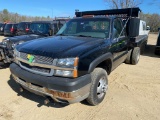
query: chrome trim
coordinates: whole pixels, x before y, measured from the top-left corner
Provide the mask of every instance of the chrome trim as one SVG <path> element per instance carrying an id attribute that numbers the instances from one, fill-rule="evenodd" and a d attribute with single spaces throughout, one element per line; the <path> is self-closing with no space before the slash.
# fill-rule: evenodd
<path id="1" fill-rule="evenodd" d="M 58 70 L 69 70 L 71 71 L 74 70 L 74 68 L 62 68 L 62 67 L 58 67 L 53 65 L 39 64 L 39 63 L 35 63 L 33 62 L 33 63 L 30 63 L 27 60 L 24 60 L 25 59 L 19 58 L 19 57 L 16 57 L 16 59 L 20 61 L 30 65 L 30 66 L 38 66 L 38 67 L 43 67 L 44 68 L 58 69 Z M 53 62 L 54 64 L 55 62 Z M 55 61 L 55 60 L 54 61 Z"/>
<path id="2" fill-rule="evenodd" d="M 33 73 L 34 73 L 46 76 L 53 76 L 54 72 L 54 69 L 52 69 L 51 68 L 50 73 L 47 73 L 34 70 L 28 68 L 24 66 L 19 62 L 20 67 L 22 67 L 22 68 L 27 70 Z"/>
<path id="3" fill-rule="evenodd" d="M 79 102 L 85 99 L 89 96 L 90 91 L 91 83 L 90 83 L 79 89 L 75 91 L 69 92 L 62 91 L 58 91 L 53 89 L 49 89 L 42 86 L 43 87 L 39 87 L 27 82 L 22 81 L 22 80 L 13 74 L 12 75 L 13 79 L 19 84 L 27 90 L 30 91 L 28 90 L 32 90 L 31 92 L 35 93 L 36 94 L 38 93 L 42 95 L 42 96 L 46 95 L 51 97 L 54 100 L 58 102 L 62 102 L 57 99 L 58 98 L 68 101 L 70 104 L 74 103 Z M 54 95 L 47 92 L 47 90 L 52 90 L 56 92 L 61 92 L 70 93 L 72 98 L 67 98 L 56 96 L 54 96 Z"/>

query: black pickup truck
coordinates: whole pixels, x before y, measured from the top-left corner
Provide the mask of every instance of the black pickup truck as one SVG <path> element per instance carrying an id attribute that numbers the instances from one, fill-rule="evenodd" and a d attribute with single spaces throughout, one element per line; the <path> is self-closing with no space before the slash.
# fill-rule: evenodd
<path id="1" fill-rule="evenodd" d="M 39 39 L 25 43 L 16 47 L 14 51 L 15 58 L 15 62 L 10 65 L 10 68 L 13 79 L 21 86 L 20 89 L 22 92 L 24 88 L 25 89 L 39 95 L 46 97 L 45 104 L 49 102 L 51 97 L 55 101 L 69 104 L 82 101 L 86 99 L 91 105 L 97 105 L 102 102 L 106 94 L 108 87 L 108 75 L 117 67 L 124 62 L 132 64 L 137 64 L 139 60 L 140 56 L 140 46 L 146 43 L 147 36 L 143 36 L 138 37 L 139 31 L 139 21 L 138 14 L 140 10 L 139 8 L 129 8 L 126 9 L 94 11 L 76 12 L 76 17 L 67 22 L 59 31 L 54 37 Z"/>
<path id="2" fill-rule="evenodd" d="M 13 51 L 16 45 L 22 44 L 24 42 L 30 41 L 38 38 L 42 38 L 55 35 L 58 31 L 65 22 L 66 21 L 62 20 L 56 19 L 58 20 L 50 21 L 33 21 L 30 25 L 30 30 L 29 30 L 27 35 L 16 36 L 14 37 L 10 37 L 3 39 L 1 43 L 0 44 L 0 68 L 3 68 L 9 64 L 13 61 Z"/>

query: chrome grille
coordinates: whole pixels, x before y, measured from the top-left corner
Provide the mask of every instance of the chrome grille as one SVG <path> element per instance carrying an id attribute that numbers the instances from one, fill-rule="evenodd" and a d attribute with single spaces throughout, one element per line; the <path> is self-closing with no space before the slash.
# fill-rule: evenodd
<path id="1" fill-rule="evenodd" d="M 22 66 L 23 66 L 34 71 L 45 73 L 49 74 L 51 70 L 52 69 L 46 68 L 44 68 L 35 66 L 31 66 L 28 64 L 21 62 L 20 62 Z"/>
<path id="2" fill-rule="evenodd" d="M 42 64 L 52 65 L 53 63 L 54 58 L 53 60 L 53 58 L 41 56 L 37 55 L 32 55 L 36 58 L 34 59 L 35 61 L 33 62 L 37 63 Z M 29 54 L 25 53 L 20 52 L 20 58 L 21 58 L 25 60 L 29 60 L 27 58 L 27 55 Z"/>

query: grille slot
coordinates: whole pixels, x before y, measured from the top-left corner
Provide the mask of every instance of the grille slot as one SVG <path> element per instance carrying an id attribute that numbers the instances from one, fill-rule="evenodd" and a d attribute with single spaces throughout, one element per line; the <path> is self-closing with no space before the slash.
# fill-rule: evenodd
<path id="1" fill-rule="evenodd" d="M 51 71 L 52 70 L 48 68 L 44 68 L 35 66 L 31 66 L 28 64 L 21 62 L 20 62 L 22 66 L 23 66 L 31 70 L 43 73 L 45 73 L 49 74 Z"/>
<path id="2" fill-rule="evenodd" d="M 53 64 L 53 60 L 55 59 L 48 57 L 47 57 L 36 55 L 34 55 L 35 59 L 34 58 L 35 62 L 34 60 L 35 63 L 43 64 L 52 65 Z M 25 59 L 23 60 L 28 60 L 27 57 L 28 54 L 27 53 L 23 53 L 21 52 L 20 54 L 20 58 Z"/>

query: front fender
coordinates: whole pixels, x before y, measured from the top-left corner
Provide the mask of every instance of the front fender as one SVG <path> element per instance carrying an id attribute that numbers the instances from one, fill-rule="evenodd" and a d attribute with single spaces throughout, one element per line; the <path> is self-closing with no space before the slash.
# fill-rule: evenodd
<path id="1" fill-rule="evenodd" d="M 101 56 L 97 58 L 93 61 L 91 63 L 88 70 L 88 73 L 90 73 L 94 70 L 97 65 L 106 60 L 108 59 L 112 60 L 110 61 L 113 62 L 113 57 L 112 53 L 108 52 L 110 53 L 106 53 Z"/>

